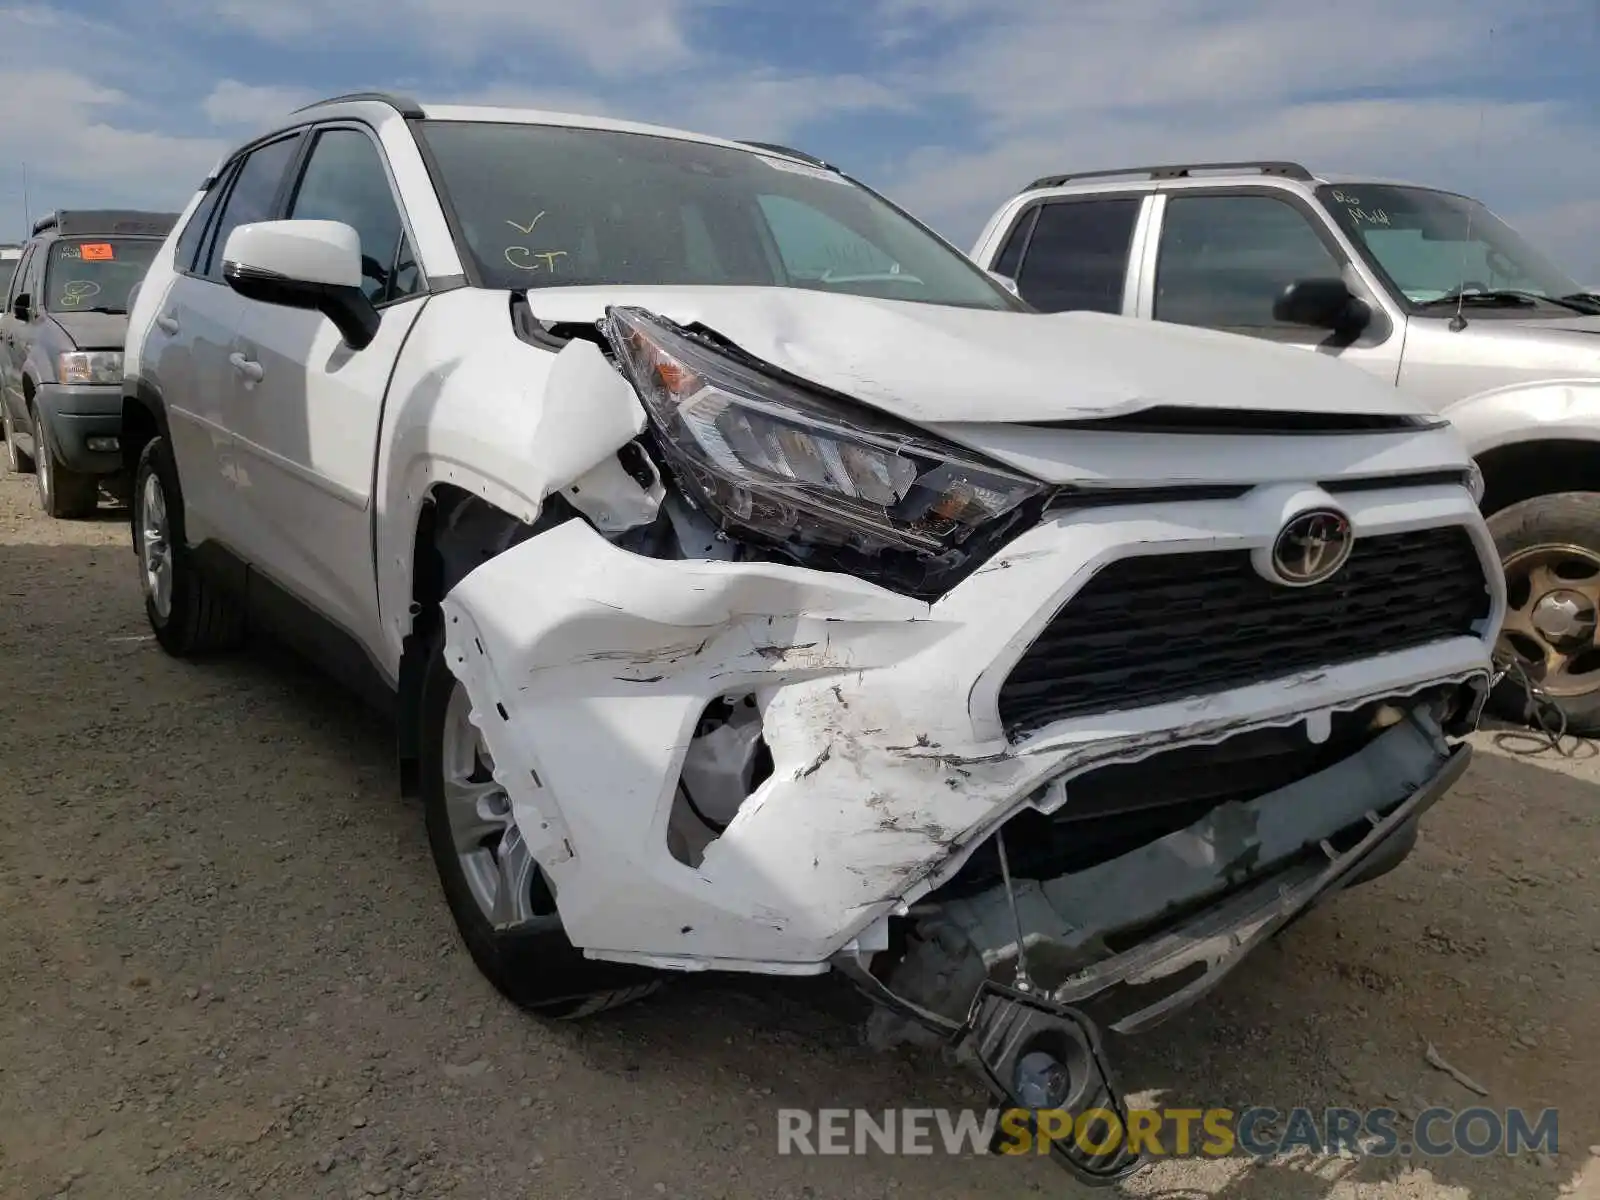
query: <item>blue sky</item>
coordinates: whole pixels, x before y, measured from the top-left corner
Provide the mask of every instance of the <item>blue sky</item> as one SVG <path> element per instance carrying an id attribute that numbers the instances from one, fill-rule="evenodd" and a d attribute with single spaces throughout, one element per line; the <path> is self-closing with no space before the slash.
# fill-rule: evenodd
<path id="1" fill-rule="evenodd" d="M 786 141 L 836 162 L 906 204 L 964 247 L 1008 193 L 1044 172 L 1192 158 L 1292 157 L 1319 169 L 1400 176 L 1475 193 L 1590 284 L 1600 278 L 1600 0 L 1343 0 L 1337 5 L 1237 0 L 215 0 L 73 0 L 69 3 L 0 5 L 0 75 L 13 115 L 0 125 L 0 238 L 20 234 L 23 162 L 28 163 L 33 207 L 121 203 L 177 208 L 224 149 L 284 110 L 319 96 L 376 86 L 407 90 L 422 98 L 527 104 L 660 121 L 725 135 Z"/>

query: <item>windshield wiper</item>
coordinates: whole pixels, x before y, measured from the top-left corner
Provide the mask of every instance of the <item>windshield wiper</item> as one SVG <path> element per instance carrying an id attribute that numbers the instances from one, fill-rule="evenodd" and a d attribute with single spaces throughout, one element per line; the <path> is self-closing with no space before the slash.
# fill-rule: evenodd
<path id="1" fill-rule="evenodd" d="M 1491 289 L 1481 291 L 1459 292 L 1444 295 L 1418 304 L 1419 308 L 1431 308 L 1452 307 L 1462 304 L 1484 304 L 1497 307 L 1533 307 L 1538 300 L 1549 299 L 1540 295 L 1507 289 Z"/>
<path id="2" fill-rule="evenodd" d="M 1419 304 L 1421 308 L 1443 307 L 1463 303 L 1485 303 L 1501 307 L 1522 306 L 1533 306 L 1539 303 L 1545 303 L 1588 315 L 1600 312 L 1600 298 L 1593 298 L 1581 293 L 1560 297 L 1518 289 L 1487 289 L 1445 295 Z"/>
<path id="3" fill-rule="evenodd" d="M 90 313 L 116 315 L 127 315 L 127 309 L 118 307 L 102 306 L 75 306 L 70 309 L 55 310 L 64 315 L 70 315 L 78 313 Z"/>
<path id="4" fill-rule="evenodd" d="M 887 283 L 904 283 L 923 287 L 924 281 L 913 275 L 897 271 L 887 272 L 835 273 L 832 268 L 827 268 L 820 275 L 811 277 L 811 281 L 829 284 Z"/>

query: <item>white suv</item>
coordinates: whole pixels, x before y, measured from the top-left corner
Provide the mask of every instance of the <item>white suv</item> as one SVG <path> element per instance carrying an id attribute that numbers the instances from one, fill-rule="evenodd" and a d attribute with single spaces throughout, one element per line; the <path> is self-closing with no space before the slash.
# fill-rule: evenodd
<path id="1" fill-rule="evenodd" d="M 842 173 L 794 151 L 617 122 L 365 95 L 310 106 L 224 160 L 189 205 L 138 295 L 126 357 L 125 443 L 137 464 L 133 532 L 151 624 L 175 655 L 223 650 L 260 623 L 397 711 L 403 775 L 420 793 L 444 891 L 474 961 L 510 999 L 546 1014 L 577 1016 L 650 988 L 668 971 L 846 972 L 881 1004 L 880 1034 L 926 1029 L 968 1046 L 997 1094 L 1044 1108 L 1117 1102 L 1095 1029 L 1142 1029 L 1194 998 L 1309 905 L 1401 860 L 1421 815 L 1462 772 L 1505 599 L 1463 445 L 1447 425 L 1354 367 L 1238 338 L 1099 315 L 1036 315 L 948 243 Z M 1131 1164 L 1057 1144 L 1080 1174 L 1105 1181 Z"/>

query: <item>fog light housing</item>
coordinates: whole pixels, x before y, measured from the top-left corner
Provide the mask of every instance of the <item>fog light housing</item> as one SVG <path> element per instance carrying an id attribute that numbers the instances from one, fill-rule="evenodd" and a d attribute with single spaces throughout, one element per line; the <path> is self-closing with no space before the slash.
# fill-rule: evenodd
<path id="1" fill-rule="evenodd" d="M 91 451 L 98 452 L 114 452 L 120 449 L 120 440 L 114 436 L 92 436 L 86 439 L 87 448 Z"/>

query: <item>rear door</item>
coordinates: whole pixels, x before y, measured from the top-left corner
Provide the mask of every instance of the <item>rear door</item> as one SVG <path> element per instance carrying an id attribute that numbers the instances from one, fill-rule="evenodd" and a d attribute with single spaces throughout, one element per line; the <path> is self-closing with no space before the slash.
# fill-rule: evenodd
<path id="1" fill-rule="evenodd" d="M 1330 354 L 1365 368 L 1393 385 L 1398 379 L 1404 329 L 1389 320 L 1381 303 L 1369 291 L 1331 231 L 1310 204 L 1293 191 L 1272 187 L 1185 188 L 1167 190 L 1149 228 L 1154 250 L 1145 257 L 1137 316 L 1224 331 Z M 1341 278 L 1373 307 L 1373 323 L 1354 341 L 1338 339 L 1327 331 L 1277 321 L 1272 312 L 1276 299 L 1292 281 L 1314 278 Z"/>
<path id="2" fill-rule="evenodd" d="M 243 300 L 236 351 L 246 365 L 236 375 L 233 404 L 245 554 L 256 569 L 324 617 L 377 650 L 381 644 L 373 550 L 373 480 L 384 397 L 402 345 L 425 300 L 425 285 L 412 248 L 415 244 L 383 151 L 374 133 L 362 124 L 336 124 L 317 128 L 284 211 L 288 219 L 338 220 L 357 230 L 363 255 L 363 290 L 382 315 L 378 334 L 369 346 L 353 352 L 330 320 L 320 313 Z"/>
<path id="3" fill-rule="evenodd" d="M 225 167 L 179 238 L 171 283 L 157 310 L 143 354 L 144 368 L 159 388 L 166 409 L 184 497 L 186 532 L 191 543 L 213 538 L 241 554 L 241 514 L 237 493 L 239 481 L 230 421 L 237 376 L 228 359 L 237 351 L 237 328 L 244 302 L 222 279 L 222 250 L 229 232 L 241 224 L 268 219 L 277 213 L 303 133 L 298 132 L 256 145 Z"/>
<path id="4" fill-rule="evenodd" d="M 1148 193 L 1095 193 L 1037 200 L 1017 214 L 989 269 L 1016 280 L 1021 296 L 1041 312 L 1086 311 L 1133 315 L 1138 301 L 1137 284 L 1148 209 L 1153 197 Z"/>

